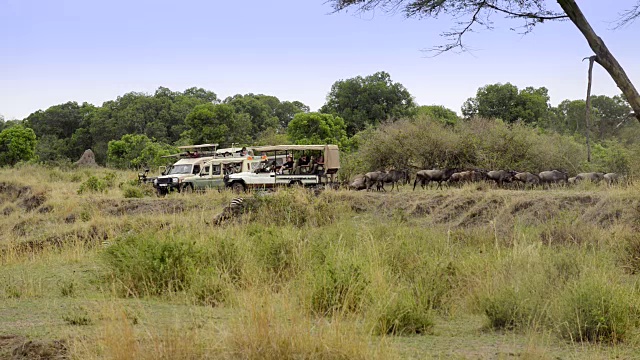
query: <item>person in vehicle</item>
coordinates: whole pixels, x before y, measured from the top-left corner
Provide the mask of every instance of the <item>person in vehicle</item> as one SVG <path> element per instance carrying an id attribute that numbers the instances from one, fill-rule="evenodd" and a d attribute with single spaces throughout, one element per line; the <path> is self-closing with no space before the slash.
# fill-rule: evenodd
<path id="1" fill-rule="evenodd" d="M 302 155 L 298 160 L 297 168 L 296 173 L 307 173 L 309 169 L 309 165 L 310 161 L 307 155 Z"/>
<path id="2" fill-rule="evenodd" d="M 294 166 L 294 162 L 292 156 L 290 156 L 290 155 L 286 157 L 286 161 L 285 161 L 280 169 L 280 174 L 283 174 L 284 170 L 288 170 L 290 171 L 292 170 Z"/>
<path id="3" fill-rule="evenodd" d="M 311 174 L 316 174 L 320 172 L 320 171 L 324 166 L 324 159 L 323 155 L 320 155 L 312 161 L 312 165 Z"/>

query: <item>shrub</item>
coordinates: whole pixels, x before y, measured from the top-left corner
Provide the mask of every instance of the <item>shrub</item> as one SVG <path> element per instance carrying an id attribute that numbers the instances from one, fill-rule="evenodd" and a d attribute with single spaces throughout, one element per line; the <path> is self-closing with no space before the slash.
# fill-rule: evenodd
<path id="1" fill-rule="evenodd" d="M 232 291 L 229 280 L 224 278 L 213 269 L 207 269 L 195 275 L 189 290 L 198 305 L 217 306 L 229 301 Z"/>
<path id="2" fill-rule="evenodd" d="M 634 307 L 637 301 L 628 290 L 618 284 L 612 283 L 610 278 L 597 274 L 591 276 L 584 276 L 566 289 L 565 293 L 560 299 L 559 312 L 556 317 L 562 336 L 575 341 L 606 342 L 621 342 L 635 325 L 637 317 Z"/>
<path id="3" fill-rule="evenodd" d="M 141 235 L 127 237 L 119 240 L 105 250 L 104 257 L 115 279 L 121 284 L 127 295 L 155 295 L 185 290 L 191 283 L 196 265 L 202 257 L 202 253 L 193 243 L 181 241 L 176 239 L 160 239 Z"/>
<path id="4" fill-rule="evenodd" d="M 351 259 L 332 257 L 328 257 L 325 264 L 314 266 L 307 283 L 310 288 L 309 307 L 312 312 L 319 315 L 330 315 L 334 313 L 340 313 L 355 312 L 359 311 L 367 300 L 367 287 L 370 282 L 365 273 L 362 266 Z"/>
<path id="5" fill-rule="evenodd" d="M 92 175 L 84 182 L 83 182 L 78 190 L 78 194 L 82 194 L 88 192 L 98 192 L 103 193 L 107 191 L 107 184 L 104 180 Z"/>
<path id="6" fill-rule="evenodd" d="M 260 264 L 270 274 L 278 280 L 285 280 L 289 278 L 293 275 L 293 270 L 296 259 L 295 248 L 295 243 L 290 234 L 295 231 L 289 228 L 275 227 L 270 227 L 264 229 L 253 238 L 257 258 Z"/>
<path id="7" fill-rule="evenodd" d="M 427 332 L 432 328 L 434 324 L 430 308 L 425 304 L 408 289 L 402 289 L 391 297 L 389 301 L 376 308 L 373 315 L 375 319 L 375 324 L 373 328 L 373 332 L 378 335 L 392 334 L 393 335 L 401 335 L 422 334 Z"/>
<path id="8" fill-rule="evenodd" d="M 84 307 L 74 307 L 67 313 L 62 316 L 63 320 L 70 325 L 76 325 L 80 326 L 87 325 L 92 325 L 93 321 L 88 312 Z"/>
<path id="9" fill-rule="evenodd" d="M 490 326 L 494 329 L 514 329 L 526 327 L 534 320 L 537 310 L 526 292 L 520 290 L 509 286 L 498 289 L 492 296 L 484 298 L 481 302 L 481 308 L 489 320 Z"/>
<path id="10" fill-rule="evenodd" d="M 128 185 L 123 187 L 122 191 L 125 198 L 142 198 L 146 195 L 145 194 L 141 188 L 134 186 L 132 186 Z"/>

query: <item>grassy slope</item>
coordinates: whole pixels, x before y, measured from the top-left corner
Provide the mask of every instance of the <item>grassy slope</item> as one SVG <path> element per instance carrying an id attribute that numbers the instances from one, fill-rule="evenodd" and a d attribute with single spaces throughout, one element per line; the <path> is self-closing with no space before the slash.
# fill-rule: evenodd
<path id="1" fill-rule="evenodd" d="M 636 266 L 632 244 L 638 224 L 640 197 L 637 186 L 609 189 L 586 184 L 578 188 L 526 191 L 494 189 L 487 185 L 442 190 L 410 191 L 408 187 L 395 194 L 330 192 L 313 201 L 302 191 L 287 192 L 238 223 L 216 228 L 206 224 L 234 195 L 216 192 L 186 196 L 173 194 L 166 198 L 125 199 L 119 185 L 136 175 L 117 171 L 114 186 L 105 193 L 76 194 L 80 184 L 93 174 L 104 177 L 106 170 L 63 170 L 28 167 L 16 170 L 1 170 L 0 217 L 0 335 L 16 335 L 40 340 L 67 339 L 70 351 L 80 358 L 206 358 L 281 358 L 290 353 L 313 358 L 514 358 L 632 358 L 640 356 L 635 347 L 638 337 L 634 326 L 622 342 L 614 345 L 576 342 L 562 338 L 562 327 L 538 314 L 528 321 L 535 323 L 509 330 L 491 330 L 481 300 L 499 294 L 503 284 L 537 284 L 543 288 L 553 287 L 556 279 L 536 276 L 558 264 L 569 267 L 554 274 L 562 276 L 577 265 L 579 274 L 601 273 L 610 276 L 635 295 L 636 277 L 628 272 Z M 225 255 L 218 250 L 232 243 L 234 271 L 212 264 L 228 292 L 216 306 L 203 306 L 195 284 L 176 292 L 159 289 L 157 296 L 138 292 L 132 297 L 123 296 L 123 282 L 105 262 L 103 240 L 113 244 L 128 236 L 151 238 L 161 242 L 185 240 L 214 253 L 213 258 L 224 264 Z M 323 278 L 316 265 L 319 252 L 337 266 L 355 264 L 366 280 L 366 286 L 352 308 L 343 307 L 327 318 L 312 314 L 314 294 Z M 429 298 L 429 308 L 434 324 L 425 335 L 371 337 L 378 311 L 409 288 Z M 426 286 L 443 278 L 438 272 L 452 263 L 456 275 L 443 293 Z M 562 290 L 556 290 L 544 304 L 551 309 L 562 308 Z M 287 198 L 295 198 L 299 203 L 312 202 L 307 208 L 290 210 Z M 7 342 L 0 355 L 19 342 Z M 417 282 L 428 288 L 412 289 Z"/>

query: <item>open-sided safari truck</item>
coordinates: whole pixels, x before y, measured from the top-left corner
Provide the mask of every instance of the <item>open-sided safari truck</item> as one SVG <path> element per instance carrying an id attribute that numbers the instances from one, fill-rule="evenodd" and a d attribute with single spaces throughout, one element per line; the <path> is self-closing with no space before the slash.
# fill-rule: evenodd
<path id="1" fill-rule="evenodd" d="M 339 149 L 337 145 L 278 145 L 274 146 L 253 147 L 254 154 L 262 159 L 261 167 L 254 170 L 224 176 L 225 185 L 232 188 L 236 191 L 242 191 L 252 188 L 269 188 L 284 185 L 316 186 L 334 182 L 337 173 L 340 168 Z"/>

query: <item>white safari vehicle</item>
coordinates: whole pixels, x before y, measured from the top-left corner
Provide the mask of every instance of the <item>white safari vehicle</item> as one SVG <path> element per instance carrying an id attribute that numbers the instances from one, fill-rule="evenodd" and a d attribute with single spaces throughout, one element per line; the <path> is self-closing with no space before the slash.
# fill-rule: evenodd
<path id="1" fill-rule="evenodd" d="M 260 158 L 255 158 L 251 155 L 242 157 L 230 157 L 216 158 L 203 164 L 199 174 L 194 176 L 189 176 L 182 181 L 182 191 L 189 192 L 189 191 L 211 189 L 221 189 L 225 187 L 224 176 L 235 173 L 244 173 L 258 170 L 263 164 L 264 160 Z"/>
<path id="2" fill-rule="evenodd" d="M 336 174 L 340 167 L 339 154 L 339 149 L 337 145 L 279 145 L 275 146 L 269 146 L 253 147 L 254 154 L 260 154 L 262 163 L 259 168 L 223 176 L 225 185 L 238 192 L 253 188 L 271 188 L 284 185 L 316 186 L 334 182 Z"/>
<path id="3" fill-rule="evenodd" d="M 179 158 L 179 160 L 165 170 L 162 174 L 153 180 L 153 185 L 156 189 L 159 195 L 165 195 L 174 189 L 180 192 L 186 188 L 184 184 L 185 180 L 201 173 L 205 163 L 217 158 L 224 159 L 235 158 L 239 159 L 253 157 L 252 149 L 232 147 L 234 148 L 217 149 L 218 144 L 203 144 L 199 145 L 191 145 L 178 147 L 182 152 L 176 154 L 165 156 Z M 192 188 L 191 184 L 187 189 Z"/>

